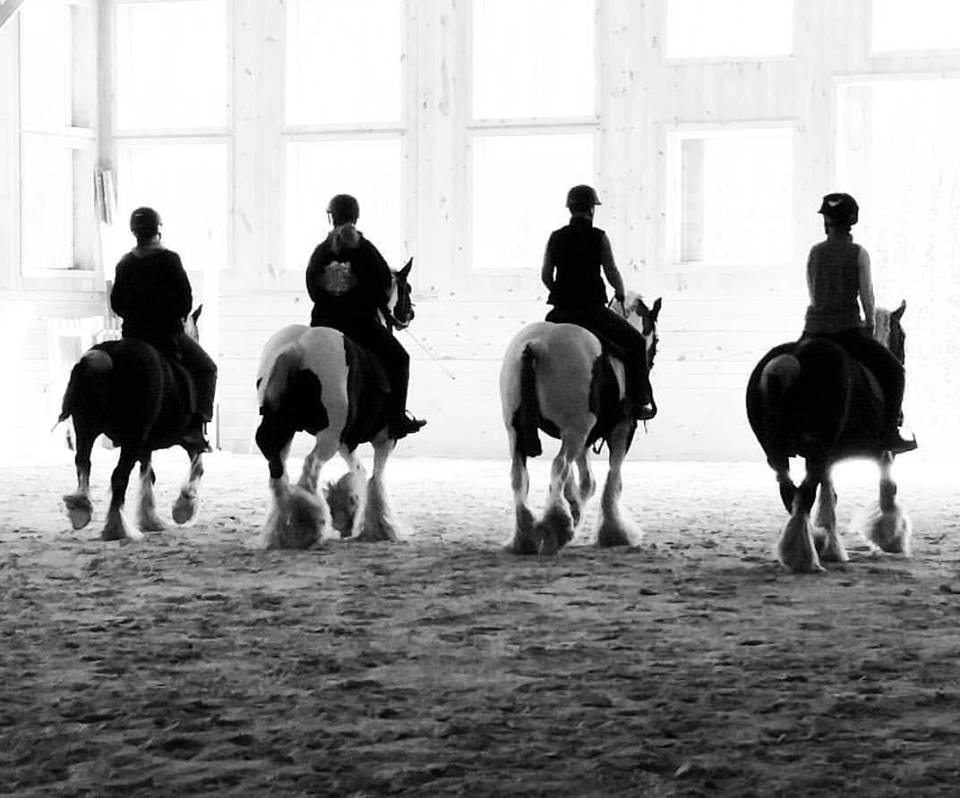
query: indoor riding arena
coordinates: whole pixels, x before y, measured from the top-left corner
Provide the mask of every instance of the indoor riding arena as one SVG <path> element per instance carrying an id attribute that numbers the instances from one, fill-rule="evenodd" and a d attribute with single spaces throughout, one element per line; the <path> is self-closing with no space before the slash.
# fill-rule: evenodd
<path id="1" fill-rule="evenodd" d="M 944 0 L 1 0 L 0 30 L 0 795 L 31 796 L 812 796 L 956 796 L 960 790 L 960 154 L 960 5 Z M 825 307 L 906 379 L 899 447 L 893 383 L 813 321 Z M 205 351 L 217 368 L 214 394 L 193 360 Z M 588 311 L 617 333 L 591 332 Z"/>

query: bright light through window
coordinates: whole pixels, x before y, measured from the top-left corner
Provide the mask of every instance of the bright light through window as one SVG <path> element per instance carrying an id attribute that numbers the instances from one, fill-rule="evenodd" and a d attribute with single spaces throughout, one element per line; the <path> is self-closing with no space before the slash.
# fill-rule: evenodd
<path id="1" fill-rule="evenodd" d="M 224 0 L 172 0 L 168 2 L 119 3 L 117 18 L 117 122 L 120 129 L 167 129 L 222 126 L 226 125 L 227 47 L 226 9 Z"/>
<path id="2" fill-rule="evenodd" d="M 873 0 L 873 13 L 872 47 L 876 51 L 956 49 L 960 48 L 960 2 L 952 0 Z"/>
<path id="3" fill-rule="evenodd" d="M 473 0 L 473 117 L 479 119 L 585 116 L 594 115 L 594 46 L 595 0 Z"/>
<path id="4" fill-rule="evenodd" d="M 478 136 L 473 141 L 473 224 L 472 247 L 474 269 L 519 269 L 539 271 L 549 233 L 567 223 L 569 214 L 565 207 L 566 192 L 573 185 L 594 182 L 594 136 L 590 134 L 554 134 L 556 135 Z"/>
<path id="5" fill-rule="evenodd" d="M 71 76 L 72 8 L 61 0 L 40 0 L 26 5 L 20 12 L 20 36 L 21 126 L 29 129 L 66 127 L 72 125 L 72 83 Z"/>
<path id="6" fill-rule="evenodd" d="M 39 135 L 24 135 L 21 144 L 21 261 L 25 270 L 68 269 L 74 266 L 74 235 L 75 221 L 74 202 L 74 164 L 75 154 L 73 150 Z"/>
<path id="7" fill-rule="evenodd" d="M 679 217 L 674 220 L 679 241 L 681 261 L 741 265 L 773 265 L 787 262 L 791 255 L 793 160 L 792 130 L 747 130 L 679 136 L 679 175 L 674 176 L 679 186 Z"/>
<path id="8" fill-rule="evenodd" d="M 671 58 L 761 57 L 789 55 L 793 50 L 793 0 L 667 0 L 666 33 L 666 57 Z"/>
<path id="9" fill-rule="evenodd" d="M 286 152 L 286 263 L 289 270 L 304 271 L 314 249 L 325 237 L 329 231 L 326 209 L 329 198 L 338 193 L 351 194 L 357 198 L 360 208 L 360 216 L 357 227 L 371 240 L 392 267 L 398 267 L 403 254 L 401 207 L 401 142 L 397 139 L 369 139 L 360 141 L 289 142 Z"/>
<path id="10" fill-rule="evenodd" d="M 318 2 L 314 0 L 289 0 L 286 4 L 287 24 L 287 122 L 291 124 L 334 124 L 399 122 L 401 115 L 401 53 L 403 26 L 401 0 L 351 0 L 347 2 Z"/>
<path id="11" fill-rule="evenodd" d="M 227 145 L 220 142 L 196 142 L 152 143 L 130 142 L 121 145 L 119 152 L 118 176 L 119 182 L 118 225 L 124 227 L 133 209 L 140 206 L 151 206 L 159 212 L 163 221 L 162 235 L 164 244 L 179 253 L 187 270 L 223 269 L 227 264 Z M 127 248 L 133 245 L 133 238 L 127 238 Z"/>

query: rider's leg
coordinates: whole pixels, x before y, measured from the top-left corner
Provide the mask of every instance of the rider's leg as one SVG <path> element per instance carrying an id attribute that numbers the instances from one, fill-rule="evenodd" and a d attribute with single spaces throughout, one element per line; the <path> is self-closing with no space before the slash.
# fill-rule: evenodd
<path id="1" fill-rule="evenodd" d="M 214 361 L 196 341 L 184 334 L 178 341 L 183 363 L 194 379 L 197 395 L 197 412 L 203 420 L 209 422 L 213 419 L 214 401 L 217 378 L 217 367 Z"/>
<path id="2" fill-rule="evenodd" d="M 406 415 L 406 403 L 409 381 L 409 355 L 404 348 L 388 330 L 378 324 L 371 324 L 360 330 L 353 329 L 348 334 L 356 341 L 367 348 L 380 358 L 391 387 L 391 394 L 389 398 L 389 430 L 392 438 L 397 439 L 407 434 L 418 431 L 426 422 Z"/>

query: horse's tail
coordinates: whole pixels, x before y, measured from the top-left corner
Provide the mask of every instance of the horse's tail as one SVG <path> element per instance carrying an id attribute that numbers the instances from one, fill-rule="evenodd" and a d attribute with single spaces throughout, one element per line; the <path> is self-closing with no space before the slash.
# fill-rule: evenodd
<path id="1" fill-rule="evenodd" d="M 113 369 L 113 360 L 107 352 L 98 348 L 93 348 L 84 354 L 72 369 L 62 402 L 61 411 L 57 423 L 61 423 L 71 416 L 90 411 L 106 408 L 109 398 L 109 388 L 107 378 Z"/>
<path id="2" fill-rule="evenodd" d="M 537 395 L 536 376 L 536 366 L 540 347 L 538 340 L 527 342 L 522 351 L 520 361 L 520 403 L 516 411 L 514 422 L 517 433 L 517 445 L 523 454 L 529 457 L 541 455 L 542 449 L 538 433 L 541 417 Z"/>

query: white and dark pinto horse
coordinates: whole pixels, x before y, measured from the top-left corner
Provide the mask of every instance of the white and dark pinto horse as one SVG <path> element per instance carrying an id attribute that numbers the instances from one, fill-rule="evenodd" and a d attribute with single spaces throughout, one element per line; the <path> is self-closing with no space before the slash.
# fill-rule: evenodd
<path id="1" fill-rule="evenodd" d="M 153 487 L 155 476 L 151 461 L 153 451 L 179 445 L 186 449 L 190 462 L 188 475 L 173 506 L 172 515 L 176 524 L 184 524 L 194 516 L 198 505 L 198 489 L 203 470 L 200 444 L 186 435 L 195 411 L 193 379 L 185 368 L 142 340 L 129 338 L 99 343 L 87 351 L 74 366 L 64 395 L 59 423 L 72 416 L 76 443 L 75 461 L 78 480 L 77 491 L 62 498 L 74 529 L 84 528 L 92 518 L 92 506 L 89 496 L 92 446 L 100 434 L 106 435 L 121 451 L 111 478 L 111 499 L 101 536 L 103 540 L 140 539 L 143 531 L 160 531 L 165 528 L 156 511 Z M 123 512 L 130 473 L 138 460 L 140 464 L 140 488 L 135 530 L 125 519 Z M 184 330 L 198 340 L 197 323 L 202 310 L 200 305 L 185 321 Z"/>
<path id="2" fill-rule="evenodd" d="M 909 554 L 911 524 L 895 501 L 897 489 L 891 475 L 893 455 L 878 444 L 883 432 L 883 395 L 876 378 L 834 341 L 816 337 L 777 346 L 762 358 L 749 377 L 746 398 L 748 420 L 777 478 L 782 502 L 790 515 L 776 547 L 780 562 L 795 572 L 822 572 L 821 561 L 844 562 L 849 558 L 837 530 L 836 507 L 837 495 L 830 478 L 833 464 L 853 456 L 876 460 L 881 470 L 878 506 L 859 515 L 855 526 L 871 545 L 886 552 Z M 905 356 L 905 334 L 900 322 L 906 305 L 902 303 L 894 312 L 879 308 L 875 312 L 876 337 L 903 363 Z M 789 461 L 791 455 L 805 458 L 806 474 L 799 488 L 790 480 Z M 815 528 L 809 521 L 819 486 L 819 500 Z"/>
<path id="3" fill-rule="evenodd" d="M 381 365 L 370 353 L 333 328 L 291 325 L 275 333 L 264 346 L 258 370 L 257 386 L 261 418 L 255 440 L 268 463 L 273 504 L 262 531 L 262 544 L 267 548 L 309 548 L 319 541 L 331 524 L 345 536 L 364 541 L 397 541 L 399 526 L 391 511 L 384 484 L 384 468 L 396 442 L 388 433 L 388 385 Z M 414 317 L 408 278 L 413 260 L 394 273 L 385 316 L 391 328 L 404 329 Z M 315 446 L 305 459 L 298 483 L 291 486 L 286 469 L 286 461 L 295 432 L 305 431 L 315 436 Z M 318 495 L 321 467 L 339 452 L 349 469 L 340 481 Z M 356 448 L 363 442 L 370 442 L 374 449 L 373 473 L 368 482 Z"/>
<path id="4" fill-rule="evenodd" d="M 622 490 L 621 468 L 636 429 L 636 421 L 624 415 L 621 408 L 625 393 L 624 366 L 619 359 L 605 352 L 598 337 L 581 326 L 565 323 L 536 322 L 523 328 L 508 345 L 501 368 L 500 383 L 502 410 L 512 460 L 511 477 L 516 513 L 515 533 L 506 550 L 519 554 L 553 554 L 570 541 L 596 486 L 589 462 L 590 445 L 605 439 L 609 450 L 609 469 L 601 500 L 601 520 L 596 541 L 599 546 L 636 545 L 641 535 L 620 512 L 619 501 Z M 549 494 L 543 518 L 537 522 L 528 506 L 529 480 L 526 459 L 541 454 L 540 430 L 561 441 L 560 450 L 552 462 Z M 648 368 L 652 368 L 657 348 L 657 320 L 662 304 L 658 298 L 649 309 L 640 297 L 631 293 L 627 296 L 624 307 L 627 319 L 645 335 Z M 574 474 L 574 462 L 579 472 L 579 481 Z"/>

